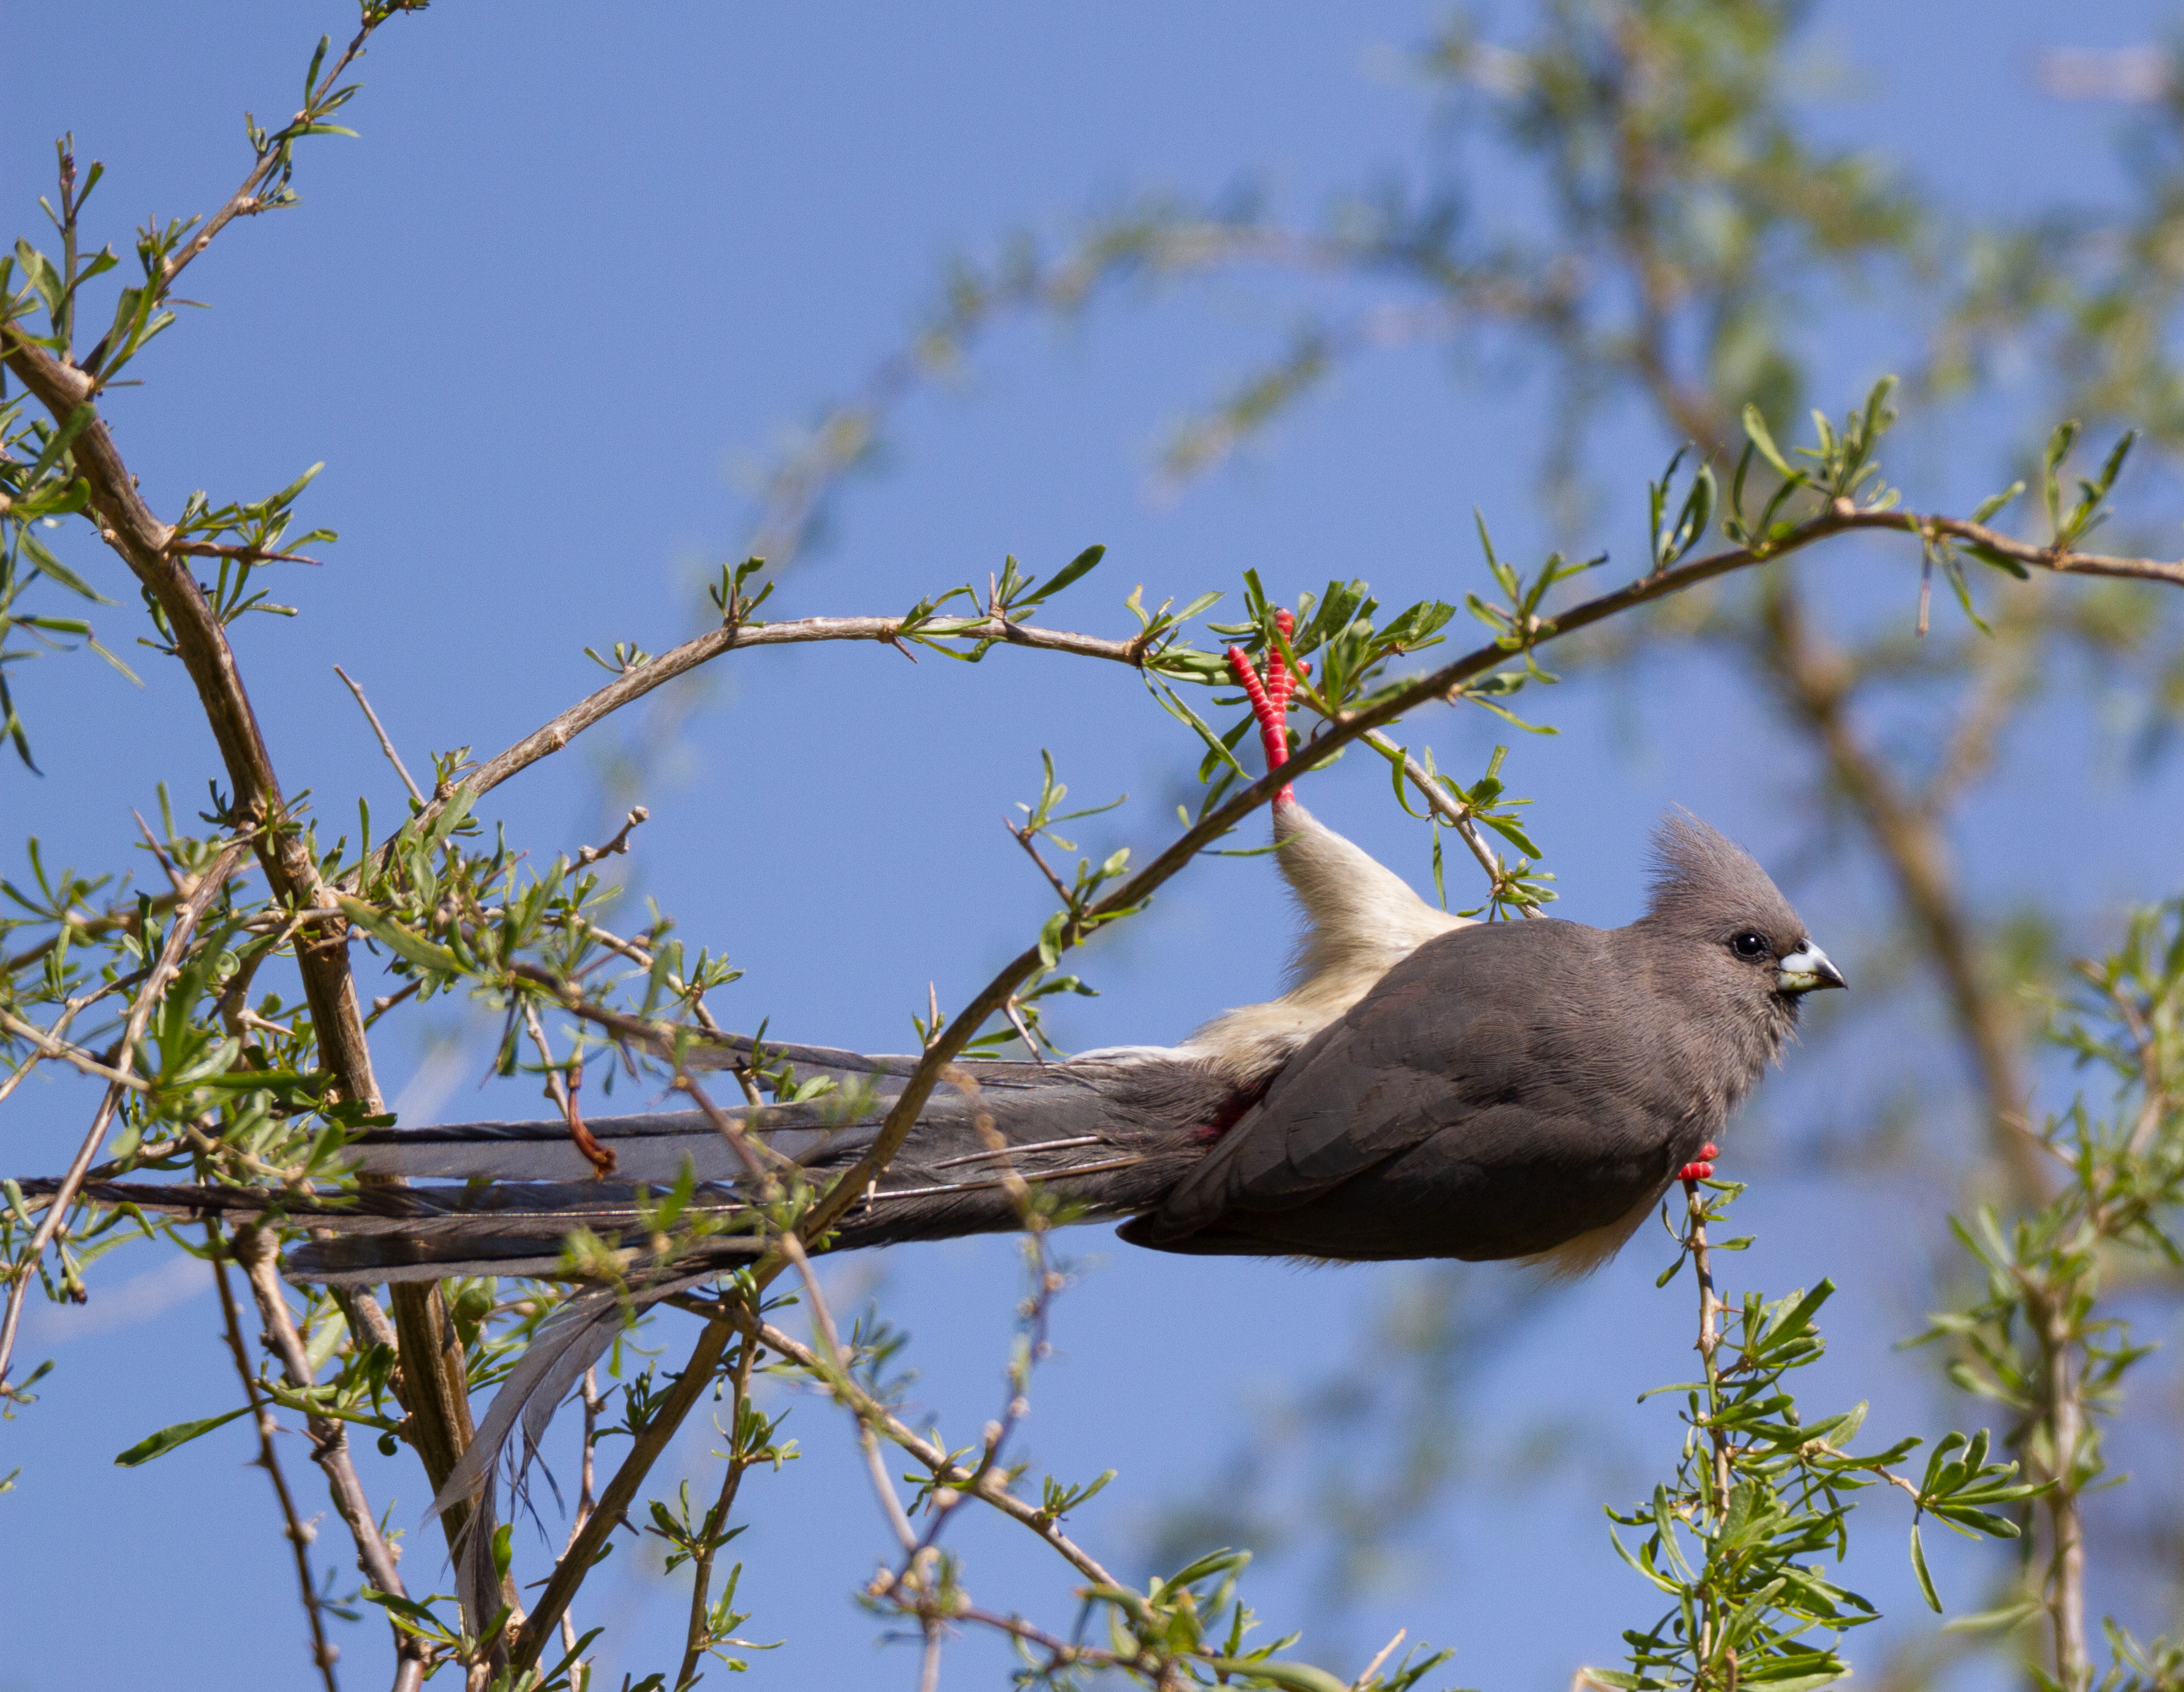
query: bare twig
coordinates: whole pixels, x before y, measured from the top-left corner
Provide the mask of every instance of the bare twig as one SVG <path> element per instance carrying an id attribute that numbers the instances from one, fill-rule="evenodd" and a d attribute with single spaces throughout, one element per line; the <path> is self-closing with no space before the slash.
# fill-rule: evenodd
<path id="1" fill-rule="evenodd" d="M 421 806 L 425 803 L 424 795 L 414 780 L 362 688 L 339 665 L 334 665 L 333 670 L 355 699 L 374 732 L 383 753 L 398 776 L 412 799 Z"/>
<path id="2" fill-rule="evenodd" d="M 577 1088 L 581 1085 L 582 1058 L 574 1059 L 571 1073 L 566 1079 L 556 1065 L 534 1002 L 527 997 L 522 1000 L 522 1012 L 529 1035 L 538 1052 L 545 1077 L 545 1095 L 563 1115 L 573 1145 L 592 1166 L 595 1178 L 604 1179 L 614 1174 L 617 1160 L 613 1149 L 599 1141 L 584 1123 L 577 1105 Z"/>
<path id="3" fill-rule="evenodd" d="M 1491 892 L 1500 892 L 1506 872 L 1498 855 L 1485 843 L 1468 809 L 1454 799 L 1419 762 L 1384 735 L 1374 731 L 1362 737 L 1384 755 L 1400 760 L 1406 778 L 1414 786 L 1437 815 L 1453 827 L 1488 877 Z M 1546 913 L 1534 905 L 1526 903 L 1518 907 L 1527 918 L 1545 918 Z"/>
<path id="4" fill-rule="evenodd" d="M 1396 1634 L 1371 1661 L 1352 1683 L 1352 1692 L 1361 1692 L 1374 1678 L 1382 1666 L 1385 1663 L 1401 1645 L 1408 1630 L 1399 1628 Z"/>
<path id="5" fill-rule="evenodd" d="M 245 1345 L 236 1301 L 227 1273 L 225 1244 L 218 1221 L 209 1218 L 205 1224 L 215 1283 L 221 1305 L 228 1347 L 248 1400 L 259 1442 L 259 1466 L 265 1471 L 274 1487 L 296 1563 L 301 1597 L 311 1633 L 315 1663 L 321 1670 L 327 1692 L 339 1692 L 333 1667 L 339 1654 L 328 1639 L 307 1549 L 315 1536 L 300 1518 L 279 1462 L 273 1438 L 279 1429 L 270 1406 L 262 1394 Z"/>
<path id="6" fill-rule="evenodd" d="M 337 1417 L 308 1416 L 313 1459 L 326 1476 L 331 1499 L 350 1533 L 357 1550 L 357 1565 L 372 1587 L 397 1598 L 407 1596 L 393 1550 L 382 1537 L 350 1455 L 345 1424 Z M 292 1388 L 307 1393 L 315 1383 L 307 1350 L 287 1304 L 286 1291 L 279 1279 L 273 1241 L 254 1228 L 238 1229 L 231 1245 L 235 1259 L 243 1266 L 262 1320 L 266 1343 Z M 431 1654 L 424 1642 L 397 1628 L 393 1637 L 398 1659 L 424 1667 Z M 367 1317 L 367 1329 L 357 1338 L 376 1339 Z M 370 1316 L 377 1317 L 376 1305 L 370 1305 Z M 370 1306 L 368 1294 L 357 1302 Z"/>
<path id="7" fill-rule="evenodd" d="M 322 565 L 322 560 L 290 553 L 271 552 L 245 545 L 177 539 L 169 543 L 168 550 L 174 554 L 216 557 L 244 563 L 291 562 L 316 566 Z"/>
<path id="8" fill-rule="evenodd" d="M 95 913 L 70 909 L 61 915 L 55 934 L 0 962 L 0 977 L 11 977 L 23 968 L 44 958 L 58 945 L 64 932 L 83 938 L 98 938 L 117 929 L 131 933 L 138 932 L 142 920 L 137 905 L 132 904 Z M 149 914 L 162 916 L 181 901 L 181 894 L 170 892 L 153 899 Z"/>
<path id="9" fill-rule="evenodd" d="M 981 1477 L 952 1461 L 947 1450 L 922 1437 L 849 1381 L 847 1392 L 860 1400 L 875 1429 L 925 1467 L 942 1484 L 967 1491 L 1030 1528 L 1095 1584 L 1118 1585 L 1116 1578 L 1061 1532 L 1055 1520 L 1009 1491 L 1003 1476 L 992 1471 Z M 737 1306 L 680 1295 L 668 1300 L 680 1307 L 731 1322 L 740 1331 L 758 1338 L 767 1348 L 823 1380 L 833 1380 L 827 1361 L 816 1351 Z"/>
<path id="10" fill-rule="evenodd" d="M 854 1415 L 871 1482 L 888 1522 L 907 1556 L 914 1559 L 921 1548 L 920 1539 L 903 1508 L 881 1454 L 872 1418 L 878 1402 L 855 1387 L 830 1307 L 800 1240 L 792 1230 L 780 1236 L 779 1249 L 795 1268 L 811 1300 L 814 1330 L 821 1340 L 826 1367 L 819 1378 Z"/>
<path id="11" fill-rule="evenodd" d="M 630 810 L 621 827 L 614 837 L 603 845 L 597 847 L 585 846 L 579 849 L 576 860 L 579 865 L 588 865 L 609 855 L 623 854 L 627 851 L 630 834 L 649 819 L 649 811 L 644 806 L 635 806 Z"/>
<path id="12" fill-rule="evenodd" d="M 101 1062 L 86 1049 L 53 1038 L 51 1034 L 0 1008 L 0 1028 L 32 1044 L 35 1055 L 4 1083 L 0 1083 L 0 1100 L 3 1100 L 36 1061 L 45 1060 L 62 1061 L 86 1075 L 107 1081 L 109 1084 L 137 1091 L 149 1091 L 150 1083 L 128 1071 Z"/>

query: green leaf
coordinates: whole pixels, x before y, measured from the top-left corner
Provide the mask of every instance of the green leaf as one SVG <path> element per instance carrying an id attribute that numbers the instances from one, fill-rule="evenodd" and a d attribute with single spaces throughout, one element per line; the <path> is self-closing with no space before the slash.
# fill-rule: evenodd
<path id="1" fill-rule="evenodd" d="M 1027 608 L 1041 604 L 1065 589 L 1086 575 L 1103 559 L 1106 549 L 1102 544 L 1095 544 L 1085 549 L 1048 581 L 1039 586 L 1034 594 L 1017 603 Z"/>
<path id="2" fill-rule="evenodd" d="M 2025 485 L 2021 479 L 2013 482 L 2008 488 L 1985 499 L 1974 510 L 1970 520 L 1975 523 L 1984 525 L 2000 510 L 2023 493 Z"/>
<path id="3" fill-rule="evenodd" d="M 1932 1506 L 1932 1513 L 1947 1524 L 1999 1539 L 2015 1539 L 2021 1533 L 2018 1524 L 2003 1517 L 1986 1511 L 1947 1505 Z"/>
<path id="4" fill-rule="evenodd" d="M 25 479 L 25 486 L 34 485 L 44 477 L 77 437 L 95 419 L 96 414 L 90 404 L 85 403 L 76 406 L 58 431 L 53 433 Z"/>
<path id="5" fill-rule="evenodd" d="M 1944 1624 L 1943 1631 L 1955 1633 L 2010 1629 L 2046 1615 L 2046 1606 L 2035 1597 L 2017 1604 L 1958 1617 Z"/>
<path id="6" fill-rule="evenodd" d="M 348 918 L 412 963 L 436 971 L 458 976 L 465 973 L 464 966 L 454 953 L 409 932 L 362 901 L 347 895 L 340 896 L 341 909 Z"/>
<path id="7" fill-rule="evenodd" d="M 1825 1278 L 1808 1293 L 1804 1294 L 1790 1311 L 1772 1326 L 1751 1350 L 1755 1359 L 1775 1355 L 1808 1330 L 1816 1314 L 1836 1290 L 1831 1280 Z"/>
<path id="8" fill-rule="evenodd" d="M 1284 1692 L 1348 1692 L 1350 1684 L 1322 1669 L 1307 1665 L 1223 1656 L 1210 1656 L 1200 1660 L 1217 1673 L 1247 1677 L 1284 1689 Z"/>
<path id="9" fill-rule="evenodd" d="M 1922 1594 L 1930 1607 L 1936 1613 L 1942 1613 L 1943 1609 L 1927 1565 L 1919 1526 L 1914 1522 L 1910 1530 L 1910 1550 L 1913 1565 Z"/>
<path id="10" fill-rule="evenodd" d="M 1192 728 L 1206 745 L 1210 755 L 1225 764 L 1247 782 L 1252 779 L 1224 743 L 1198 715 L 1170 688 L 1150 676 L 1141 672 L 1145 685 L 1167 712 Z"/>
<path id="11" fill-rule="evenodd" d="M 212 1417 L 180 1422 L 161 1429 L 118 1455 L 113 1461 L 120 1467 L 137 1467 L 250 1412 L 247 1405 Z"/>
<path id="12" fill-rule="evenodd" d="M 1752 443 L 1770 465 L 1786 480 L 1802 481 L 1802 474 L 1791 467 L 1777 447 L 1757 404 L 1748 402 L 1743 409 L 1742 420 L 1745 429 Z"/>

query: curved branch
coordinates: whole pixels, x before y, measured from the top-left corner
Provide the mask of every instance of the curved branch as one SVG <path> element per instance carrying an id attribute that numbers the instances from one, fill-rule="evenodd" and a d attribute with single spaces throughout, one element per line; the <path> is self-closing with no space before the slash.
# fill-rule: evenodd
<path id="1" fill-rule="evenodd" d="M 1841 503 L 1769 547 L 1734 548 L 1651 575 L 1538 624 L 1535 645 L 1697 584 L 1801 549 L 1838 534 L 1864 530 L 1945 535 L 1977 543 L 2025 565 L 2059 573 L 2152 580 L 2184 587 L 2184 563 L 2042 548 L 1964 520 L 1907 512 L 1859 510 Z M 708 632 L 625 672 L 499 754 L 455 784 L 444 782 L 415 821 L 421 828 L 441 814 L 458 785 L 479 796 L 553 754 L 613 712 L 727 652 L 760 646 L 843 641 L 895 644 L 912 622 L 908 617 L 813 617 L 778 623 L 727 625 Z M 1112 639 L 991 619 L 945 626 L 948 637 L 1053 650 L 1144 667 L 1152 656 L 1138 641 Z M 1413 697 L 1404 710 L 1514 654 L 1508 649 L 1486 647 L 1439 674 L 1453 677 L 1440 687 Z M 1374 726 L 1393 720 L 1375 715 Z"/>

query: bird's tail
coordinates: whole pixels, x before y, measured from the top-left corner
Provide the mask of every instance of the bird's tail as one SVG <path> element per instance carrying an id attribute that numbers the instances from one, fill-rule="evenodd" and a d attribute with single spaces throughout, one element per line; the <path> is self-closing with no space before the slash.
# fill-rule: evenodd
<path id="1" fill-rule="evenodd" d="M 692 1111 L 592 1119 L 588 1129 L 614 1156 L 614 1176 L 599 1180 L 564 1122 L 477 1123 L 369 1132 L 350 1144 L 355 1188 L 304 1194 L 250 1189 L 108 1182 L 83 1189 L 90 1201 L 167 1213 L 277 1221 L 305 1234 L 281 1266 L 291 1281 L 351 1285 L 488 1275 L 594 1277 L 553 1312 L 500 1387 L 471 1444 L 432 1503 L 435 1513 L 467 1498 L 489 1522 L 496 1460 L 521 1431 L 512 1474 L 519 1489 L 555 1407 L 622 1329 L 631 1313 L 755 1258 L 769 1242 L 768 1191 L 708 1116 Z M 1014 1229 L 1028 1193 L 1053 1194 L 1087 1220 L 1126 1216 L 1155 1206 L 1256 1095 L 1197 1051 L 1148 1048 L 1084 1055 L 1065 1064 L 979 1061 L 959 1066 L 928 1100 L 902 1148 L 827 1242 L 833 1250 Z M 762 1144 L 774 1194 L 800 1181 L 815 1187 L 853 1166 L 872 1145 L 913 1062 L 807 1049 L 846 1083 L 824 1099 L 725 1111 L 745 1140 Z M 463 1562 L 483 1568 L 483 1535 L 471 1533 Z M 615 1254 L 616 1271 L 601 1275 L 597 1248 Z M 58 1183 L 25 1182 L 23 1192 L 52 1194 Z M 581 1231 L 594 1251 L 571 1247 Z"/>
<path id="2" fill-rule="evenodd" d="M 368 1132 L 348 1149 L 359 1180 L 355 1191 L 301 1196 L 260 1190 L 109 1183 L 86 1188 L 87 1199 L 169 1213 L 272 1216 L 309 1233 L 282 1264 L 290 1280 L 347 1285 L 488 1275 L 555 1275 L 571 1267 L 568 1243 L 580 1230 L 608 1250 L 660 1267 L 729 1266 L 766 1249 L 764 1200 L 801 1184 L 821 1187 L 868 1151 L 900 1088 L 906 1063 L 838 1053 L 850 1083 L 818 1101 L 722 1111 L 766 1163 L 769 1182 L 755 1181 L 733 1143 L 698 1110 L 590 1119 L 589 1133 L 613 1155 L 613 1174 L 599 1179 L 563 1122 L 484 1122 Z M 1020 1225 L 1025 1191 L 1051 1192 L 1089 1219 L 1124 1217 L 1156 1204 L 1245 1105 L 1233 1083 L 1188 1052 L 1140 1049 L 1053 1064 L 983 1061 L 960 1066 L 927 1103 L 903 1148 L 831 1238 L 833 1250 L 1009 1230 Z M 673 1241 L 663 1242 L 663 1200 L 672 1205 Z"/>

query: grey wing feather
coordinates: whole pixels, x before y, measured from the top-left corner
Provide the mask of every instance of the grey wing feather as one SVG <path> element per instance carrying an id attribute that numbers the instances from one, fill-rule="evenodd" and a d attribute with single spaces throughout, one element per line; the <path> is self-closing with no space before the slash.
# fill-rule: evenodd
<path id="1" fill-rule="evenodd" d="M 701 1272 L 624 1292 L 594 1287 L 575 1294 L 543 1323 L 532 1344 L 499 1387 L 472 1441 L 434 1498 L 426 1515 L 430 1520 L 482 1486 L 489 1508 L 490 1480 L 498 1457 L 521 1422 L 524 1441 L 515 1465 L 517 1484 L 532 1461 L 553 1415 L 584 1372 L 606 1352 L 635 1311 L 716 1277 L 722 1272 L 712 1267 Z"/>
<path id="2" fill-rule="evenodd" d="M 1644 1027 L 1604 1027 L 1585 1021 L 1635 1009 L 1601 988 L 1615 977 L 1611 936 L 1576 924 L 1546 921 L 1468 928 L 1427 943 L 1296 1056 L 1262 1101 L 1157 1211 L 1125 1227 L 1124 1238 L 1169 1250 L 1220 1254 L 1273 1250 L 1337 1259 L 1528 1255 L 1624 1216 L 1665 1183 L 1671 1155 L 1696 1130 L 1660 1105 L 1663 1091 L 1603 1069 L 1598 1053 L 1619 1045 L 1649 1050 Z"/>

